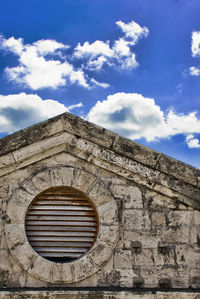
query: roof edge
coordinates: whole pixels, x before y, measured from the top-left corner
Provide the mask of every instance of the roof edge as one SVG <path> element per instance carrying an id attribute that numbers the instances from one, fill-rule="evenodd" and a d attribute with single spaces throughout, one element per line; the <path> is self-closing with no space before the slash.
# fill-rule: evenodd
<path id="1" fill-rule="evenodd" d="M 66 112 L 57 116 L 44 121 L 4 137 L 0 139 L 0 156 L 2 156 L 29 145 L 65 131 L 86 139 L 105 148 L 109 149 L 119 154 L 132 159 L 154 169 L 174 177 L 182 181 L 186 182 L 200 188 L 200 170 L 192 166 L 163 154 L 117 134 L 93 123 L 87 121 L 70 113 Z"/>

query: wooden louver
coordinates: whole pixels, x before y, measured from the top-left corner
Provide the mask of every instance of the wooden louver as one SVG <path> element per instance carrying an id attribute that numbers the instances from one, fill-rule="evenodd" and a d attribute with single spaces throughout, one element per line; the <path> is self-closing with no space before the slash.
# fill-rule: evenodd
<path id="1" fill-rule="evenodd" d="M 43 192 L 36 197 L 32 202 L 27 212 L 25 224 L 27 237 L 32 248 L 41 256 L 49 260 L 57 262 L 68 262 L 81 257 L 83 255 L 92 247 L 96 239 L 98 228 L 98 219 L 96 210 L 89 199 L 82 193 L 71 187 L 54 187 Z"/>

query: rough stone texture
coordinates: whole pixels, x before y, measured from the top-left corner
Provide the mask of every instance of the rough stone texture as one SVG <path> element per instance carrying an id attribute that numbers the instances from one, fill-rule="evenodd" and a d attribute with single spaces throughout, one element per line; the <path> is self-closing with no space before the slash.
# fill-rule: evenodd
<path id="1" fill-rule="evenodd" d="M 27 298 L 40 299 L 199 299 L 200 295 L 197 293 L 191 291 L 190 293 L 186 292 L 159 292 L 153 293 L 150 291 L 136 291 L 109 291 L 93 290 L 89 291 L 83 290 L 76 291 L 64 290 L 56 290 L 58 291 L 53 290 L 35 291 L 32 290 L 28 291 L 0 291 L 0 299 L 23 299 Z"/>
<path id="2" fill-rule="evenodd" d="M 73 282 L 73 277 L 71 265 L 66 263 L 64 264 L 57 264 L 55 263 L 53 267 L 52 274 L 52 281 L 55 282 L 64 282 L 66 280 L 66 276 L 68 278 L 68 282 Z"/>
<path id="3" fill-rule="evenodd" d="M 152 299 L 191 298 L 199 299 L 200 281 L 200 170 L 170 158 L 67 113 L 9 136 L 0 140 L 0 282 L 0 288 L 36 288 L 47 287 L 96 288 L 94 291 L 79 290 L 73 291 L 34 291 L 13 292 L 0 291 L 0 298 L 97 298 L 148 298 Z M 86 255 L 75 262 L 60 264 L 50 262 L 38 256 L 27 241 L 24 229 L 24 222 L 27 209 L 36 195 L 48 188 L 61 185 L 72 186 L 88 195 L 96 208 L 99 218 L 99 231 L 96 243 Z M 110 292 L 97 289 L 115 287 L 117 291 Z M 131 288 L 137 288 L 138 293 L 127 290 Z M 154 290 L 146 292 L 143 288 Z M 162 293 L 164 287 L 169 290 Z"/>

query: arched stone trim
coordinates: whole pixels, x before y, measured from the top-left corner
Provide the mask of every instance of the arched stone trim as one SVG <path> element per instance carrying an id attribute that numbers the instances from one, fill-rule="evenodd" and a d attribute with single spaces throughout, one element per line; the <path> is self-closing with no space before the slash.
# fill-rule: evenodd
<path id="1" fill-rule="evenodd" d="M 100 180 L 92 174 L 83 170 L 71 167 L 61 167 L 57 168 L 52 168 L 40 171 L 36 174 L 25 180 L 13 191 L 8 207 L 7 214 L 6 235 L 7 243 L 11 253 L 20 265 L 32 275 L 45 281 L 52 283 L 56 283 L 60 282 L 67 283 L 73 283 L 84 279 L 90 276 L 99 270 L 108 260 L 112 254 L 118 240 L 119 230 L 119 225 L 117 217 L 117 205 L 108 187 Z M 96 208 L 99 219 L 99 229 L 97 238 L 93 247 L 81 258 L 73 262 L 60 264 L 46 260 L 40 256 L 33 250 L 28 241 L 25 232 L 25 219 L 27 210 L 33 199 L 41 192 L 54 186 L 71 186 L 85 193 L 92 201 Z"/>

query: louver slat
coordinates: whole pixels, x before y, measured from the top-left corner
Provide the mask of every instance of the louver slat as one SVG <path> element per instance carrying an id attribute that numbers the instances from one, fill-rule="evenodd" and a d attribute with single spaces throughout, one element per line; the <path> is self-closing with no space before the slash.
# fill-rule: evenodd
<path id="1" fill-rule="evenodd" d="M 49 260 L 59 262 L 67 262 L 80 257 L 88 251 L 93 245 L 96 239 L 98 228 L 98 219 L 96 211 L 91 202 L 84 194 L 70 187 L 55 187 L 57 188 L 52 188 L 42 193 L 35 198 L 30 206 L 26 216 L 26 234 L 32 248 L 40 255 Z"/>
<path id="2" fill-rule="evenodd" d="M 57 231 L 55 232 L 60 231 L 74 231 L 72 232 L 78 231 L 76 232 L 81 231 L 79 232 L 85 231 L 89 231 L 96 232 L 96 228 L 94 227 L 71 227 L 73 226 L 69 227 L 63 227 L 57 226 L 59 227 L 53 226 L 49 226 L 41 227 L 39 226 L 35 227 L 26 225 L 27 236 L 29 231 Z"/>

